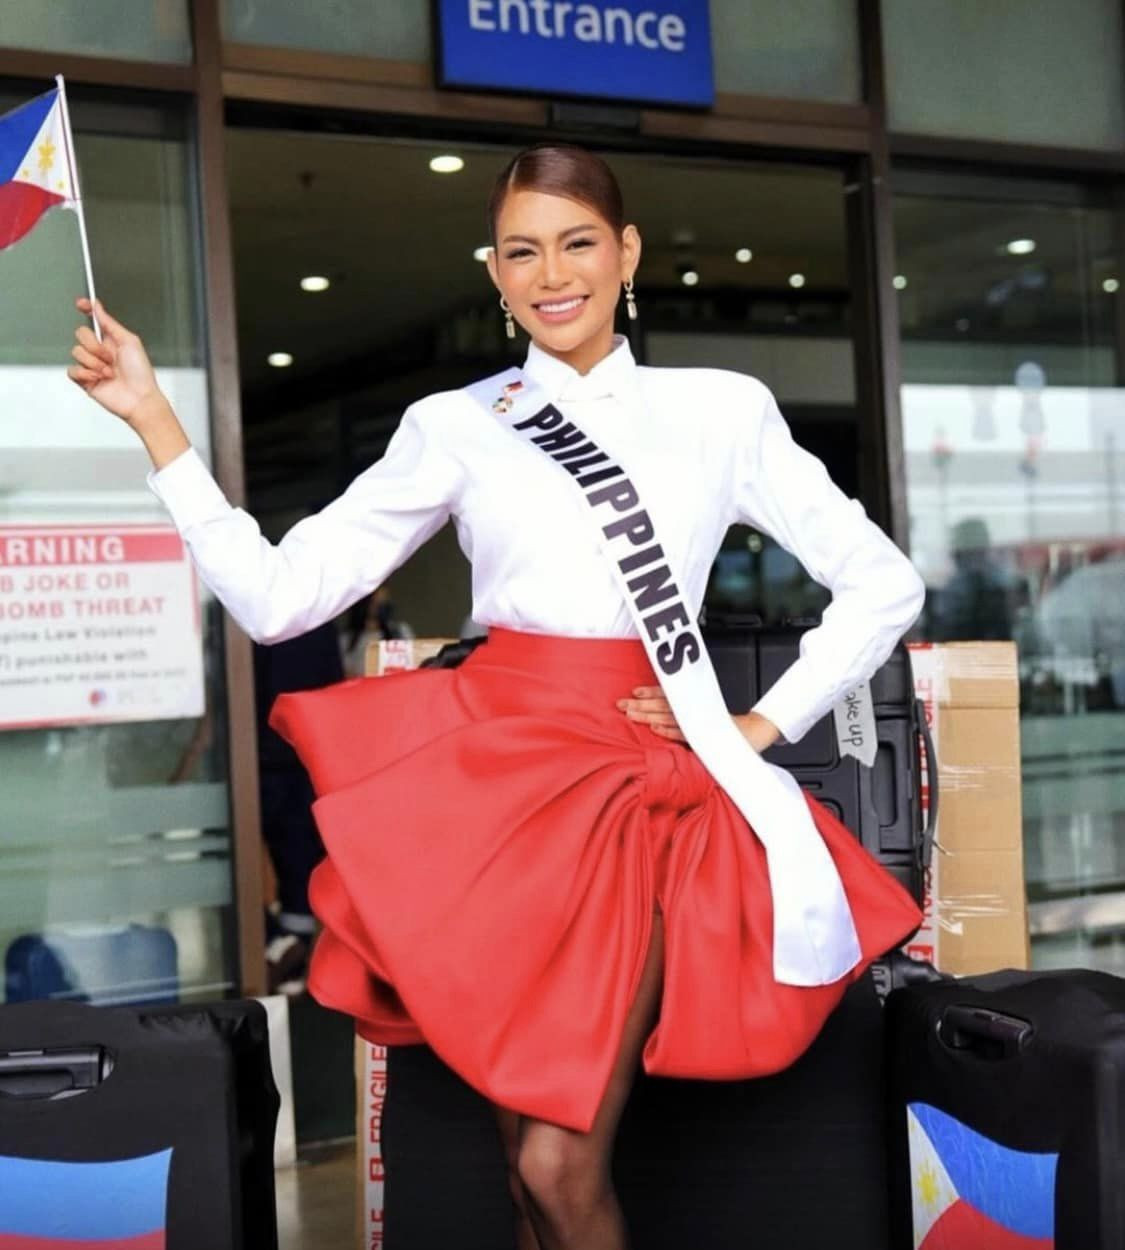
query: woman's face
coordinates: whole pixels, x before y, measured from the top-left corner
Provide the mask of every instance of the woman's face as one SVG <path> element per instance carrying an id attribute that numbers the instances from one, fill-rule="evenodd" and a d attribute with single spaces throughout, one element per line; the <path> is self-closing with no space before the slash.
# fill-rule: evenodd
<path id="1" fill-rule="evenodd" d="M 592 206 L 560 196 L 522 188 L 507 193 L 496 223 L 496 245 L 488 260 L 489 274 L 511 309 L 513 316 L 539 346 L 585 370 L 611 350 L 614 315 L 624 281 L 632 276 L 640 257 L 640 239 L 634 226 L 627 226 L 619 239 L 611 225 Z"/>

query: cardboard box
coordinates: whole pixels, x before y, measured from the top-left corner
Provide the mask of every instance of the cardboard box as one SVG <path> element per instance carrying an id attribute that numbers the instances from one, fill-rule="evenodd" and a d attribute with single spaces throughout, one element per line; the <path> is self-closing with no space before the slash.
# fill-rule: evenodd
<path id="1" fill-rule="evenodd" d="M 934 740 L 938 766 L 939 798 L 935 848 L 926 882 L 925 923 L 904 950 L 907 954 L 928 960 L 941 970 L 957 975 L 972 975 L 1003 967 L 1028 968 L 1030 956 L 1023 866 L 1017 660 L 1014 642 L 953 642 L 910 645 L 916 695 L 922 699 Z M 929 786 L 923 781 L 923 806 L 928 808 Z"/>
<path id="2" fill-rule="evenodd" d="M 368 644 L 365 660 L 365 672 L 371 676 L 378 676 L 388 672 L 417 668 L 425 661 L 438 653 L 444 646 L 458 640 L 447 638 L 417 638 L 396 640 L 380 640 Z"/>
<path id="3" fill-rule="evenodd" d="M 386 1093 L 387 1047 L 368 1042 L 357 1035 L 355 1041 L 357 1177 L 357 1244 L 361 1250 L 379 1250 L 384 1244 L 384 1168 L 381 1144 L 381 1119 Z M 365 658 L 365 668 L 368 675 L 379 676 L 389 672 L 416 668 L 454 639 L 377 640 L 368 646 Z"/>
<path id="4" fill-rule="evenodd" d="M 386 1093 L 387 1047 L 368 1042 L 357 1034 L 355 1040 L 357 1179 L 357 1244 L 360 1250 L 379 1250 L 384 1244 L 384 1166 L 381 1143 L 381 1122 Z"/>

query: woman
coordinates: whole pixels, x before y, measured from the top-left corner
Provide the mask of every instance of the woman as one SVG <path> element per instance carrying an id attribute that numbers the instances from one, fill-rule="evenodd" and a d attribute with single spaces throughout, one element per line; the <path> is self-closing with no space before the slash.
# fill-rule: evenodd
<path id="1" fill-rule="evenodd" d="M 342 646 L 344 667 L 349 676 L 362 676 L 366 670 L 367 648 L 374 642 L 392 639 L 414 639 L 414 629 L 406 622 L 398 619 L 397 612 L 388 587 L 380 586 L 366 600 L 355 604 L 349 614 L 349 627 Z"/>
<path id="2" fill-rule="evenodd" d="M 654 1074 L 723 1078 L 757 1076 L 787 1066 L 810 1044 L 851 980 L 919 925 L 916 905 L 819 802 L 798 793 L 801 811 L 846 895 L 859 946 L 828 979 L 781 984 L 771 964 L 771 933 L 781 925 L 763 840 L 687 745 L 571 479 L 462 391 L 432 395 L 409 407 L 385 455 L 337 500 L 270 547 L 249 515 L 231 507 L 197 458 L 155 382 L 140 340 L 99 309 L 107 343 L 80 327 L 71 378 L 141 435 L 156 467 L 149 480 L 176 520 L 204 579 L 253 638 L 275 642 L 316 626 L 377 586 L 451 515 L 474 570 L 474 618 L 490 627 L 488 638 L 459 669 L 402 674 L 278 700 L 273 719 L 311 769 L 328 857 L 313 876 L 313 906 L 324 926 L 309 978 L 319 1000 L 354 1015 L 362 1035 L 386 1043 L 425 1041 L 494 1103 L 510 1166 L 521 1250 L 621 1250 L 627 1239 L 608 1170 L 615 1129 L 639 1059 Z M 661 544 L 695 612 L 725 529 L 740 519 L 772 534 L 834 593 L 821 625 L 804 635 L 801 656 L 749 713 L 734 718 L 747 768 L 782 734 L 793 742 L 883 660 L 920 611 L 924 588 L 909 561 L 791 438 L 769 390 L 754 378 L 718 370 L 639 368 L 612 323 L 623 288 L 631 315 L 641 242 L 606 163 L 578 148 L 543 145 L 521 154 L 500 174 L 488 208 L 494 245 L 488 265 L 510 333 L 517 321 L 532 338 L 522 379 L 568 420 L 619 452 L 657 519 Z"/>

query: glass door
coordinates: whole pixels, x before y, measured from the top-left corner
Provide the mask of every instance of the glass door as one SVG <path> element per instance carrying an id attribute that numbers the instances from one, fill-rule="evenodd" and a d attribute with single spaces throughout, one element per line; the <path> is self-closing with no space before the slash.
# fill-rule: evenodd
<path id="1" fill-rule="evenodd" d="M 964 178 L 903 170 L 896 173 L 895 215 L 902 332 L 902 407 L 912 554 L 929 587 L 924 630 L 929 639 L 1015 639 L 1019 658 L 1024 853 L 1033 962 L 1036 966 L 1084 965 L 1125 972 L 1125 459 L 1125 394 L 1115 311 L 1122 274 L 1119 227 L 1107 199 L 1084 186 Z"/>
<path id="2" fill-rule="evenodd" d="M 71 383 L 65 373 L 79 318 L 72 300 L 86 290 L 77 221 L 73 213 L 55 208 L 26 237 L 0 253 L 0 947 L 6 966 L 1 992 L 8 1000 L 57 996 L 102 1003 L 219 997 L 236 985 L 225 690 L 218 609 L 198 585 L 161 505 L 144 485 L 148 459 L 135 435 Z M 107 307 L 144 337 L 162 384 L 204 457 L 210 443 L 193 166 L 186 111 L 154 105 L 124 106 L 80 95 L 70 102 L 97 288 Z M 30 92 L 0 94 L 0 112 L 26 102 Z"/>

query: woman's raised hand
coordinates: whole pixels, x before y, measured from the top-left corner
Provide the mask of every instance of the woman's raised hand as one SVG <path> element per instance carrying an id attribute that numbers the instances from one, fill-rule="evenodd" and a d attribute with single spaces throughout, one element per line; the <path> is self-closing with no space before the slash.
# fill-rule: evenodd
<path id="1" fill-rule="evenodd" d="M 76 363 L 67 369 L 67 375 L 89 395 L 110 412 L 131 425 L 148 402 L 161 395 L 152 366 L 141 339 L 108 314 L 99 300 L 93 306 L 105 338 L 100 344 L 92 330 L 81 324 L 76 331 L 77 344 L 71 350 Z M 91 312 L 91 301 L 79 296 L 75 305 L 84 313 Z"/>

